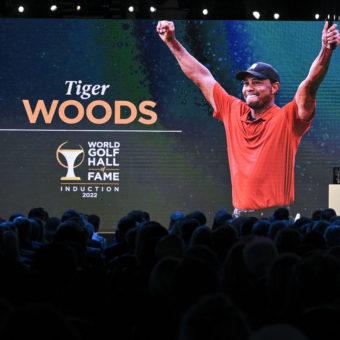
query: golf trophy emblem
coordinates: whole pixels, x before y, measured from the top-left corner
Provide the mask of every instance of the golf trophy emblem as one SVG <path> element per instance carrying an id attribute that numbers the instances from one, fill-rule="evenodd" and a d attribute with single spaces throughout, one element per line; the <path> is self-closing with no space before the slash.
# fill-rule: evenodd
<path id="1" fill-rule="evenodd" d="M 83 162 L 85 157 L 85 153 L 84 150 L 80 144 L 78 149 L 62 149 L 63 146 L 69 142 L 67 141 L 66 141 L 59 146 L 56 152 L 56 157 L 58 162 L 62 167 L 67 168 L 67 173 L 65 177 L 63 177 L 59 178 L 63 181 L 68 181 L 81 180 L 81 178 L 76 176 L 74 170 L 76 168 L 80 166 Z M 65 165 L 60 159 L 59 154 L 62 154 L 66 160 L 67 164 Z M 75 164 L 78 157 L 78 156 L 82 154 L 82 159 L 76 164 Z"/>

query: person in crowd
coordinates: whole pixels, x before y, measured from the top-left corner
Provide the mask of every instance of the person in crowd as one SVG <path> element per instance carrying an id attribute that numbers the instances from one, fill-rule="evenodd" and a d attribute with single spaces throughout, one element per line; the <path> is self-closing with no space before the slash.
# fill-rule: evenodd
<path id="1" fill-rule="evenodd" d="M 139 223 L 133 213 L 121 218 L 117 226 L 117 241 L 114 245 L 122 248 L 112 256 L 108 253 L 97 256 L 89 246 L 90 233 L 83 215 L 71 208 L 63 213 L 52 241 L 42 244 L 39 248 L 30 247 L 32 240 L 31 219 L 19 215 L 11 222 L 0 223 L 0 270 L 4 279 L 0 281 L 0 336 L 7 338 L 22 308 L 40 313 L 41 308 L 31 308 L 31 303 L 39 302 L 61 311 L 61 319 L 67 319 L 83 339 L 97 337 L 110 331 L 123 340 L 155 339 L 176 340 L 230 337 L 237 339 L 257 338 L 262 334 L 277 334 L 278 329 L 268 329 L 269 325 L 286 324 L 288 335 L 303 331 L 312 339 L 317 339 L 314 323 L 320 318 L 321 323 L 330 327 L 330 334 L 336 334 L 336 328 L 322 316 L 323 311 L 333 321 L 340 315 L 339 301 L 340 261 L 339 226 L 335 222 L 317 221 L 304 217 L 294 223 L 281 216 L 277 220 L 261 219 L 245 227 L 244 223 L 253 221 L 248 217 L 228 218 L 213 229 L 202 225 L 194 218 L 182 217 L 173 225 L 171 233 L 158 222 L 145 220 Z M 22 248 L 33 251 L 29 260 L 21 255 Z M 311 225 L 310 230 L 303 229 L 306 223 Z M 321 226 L 313 229 L 314 224 Z"/>
<path id="2" fill-rule="evenodd" d="M 100 218 L 98 215 L 92 214 L 87 217 L 88 222 L 92 224 L 94 228 L 94 231 L 92 235 L 92 240 L 98 241 L 103 249 L 107 246 L 107 242 L 106 238 L 98 234 L 99 229 L 100 225 Z"/>

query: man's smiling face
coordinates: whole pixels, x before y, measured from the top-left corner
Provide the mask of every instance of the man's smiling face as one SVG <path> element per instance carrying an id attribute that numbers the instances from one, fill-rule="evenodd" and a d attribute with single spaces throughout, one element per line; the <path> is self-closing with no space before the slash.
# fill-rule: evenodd
<path id="1" fill-rule="evenodd" d="M 280 83 L 273 83 L 268 79 L 262 79 L 252 76 L 248 76 L 243 81 L 243 87 L 242 92 L 247 105 L 253 109 L 259 109 L 267 107 L 265 106 L 270 106 L 274 104 L 274 99 L 279 87 L 278 84 Z"/>

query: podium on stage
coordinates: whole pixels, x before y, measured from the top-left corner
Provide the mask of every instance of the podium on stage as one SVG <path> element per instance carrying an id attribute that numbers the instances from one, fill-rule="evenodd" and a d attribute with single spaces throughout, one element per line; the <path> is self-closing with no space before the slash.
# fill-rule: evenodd
<path id="1" fill-rule="evenodd" d="M 329 202 L 328 206 L 329 208 L 333 208 L 336 211 L 337 215 L 340 215 L 340 184 L 329 184 Z"/>

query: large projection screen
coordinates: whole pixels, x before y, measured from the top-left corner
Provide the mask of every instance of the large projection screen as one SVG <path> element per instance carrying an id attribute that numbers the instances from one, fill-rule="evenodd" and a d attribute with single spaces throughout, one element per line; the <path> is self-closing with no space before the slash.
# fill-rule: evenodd
<path id="1" fill-rule="evenodd" d="M 0 89 L 1 187 L 0 216 L 6 219 L 13 213 L 26 213 L 33 207 L 44 207 L 51 216 L 60 216 L 63 211 L 72 208 L 87 214 L 97 214 L 102 218 L 101 230 L 112 230 L 120 218 L 135 209 L 148 211 L 152 219 L 167 226 L 170 214 L 181 209 L 185 214 L 199 209 L 205 213 L 210 224 L 216 211 L 223 208 L 232 211 L 232 197 L 224 125 L 212 117 L 212 109 L 194 84 L 185 77 L 175 59 L 156 33 L 156 20 L 0 19 Z M 208 67 L 219 83 L 231 94 L 241 97 L 241 83 L 234 78 L 235 72 L 247 68 L 256 61 L 264 61 L 275 66 L 281 75 L 281 88 L 276 100 L 279 107 L 292 100 L 299 84 L 306 76 L 310 66 L 320 50 L 323 22 L 197 21 L 175 21 L 176 35 L 189 52 Z M 292 214 L 310 215 L 314 210 L 328 207 L 328 186 L 332 181 L 332 167 L 340 165 L 340 104 L 339 85 L 340 55 L 336 50 L 327 75 L 318 92 L 316 116 L 310 129 L 302 139 L 295 161 L 295 203 L 291 206 Z"/>

